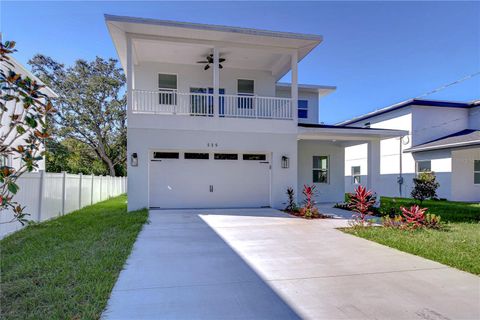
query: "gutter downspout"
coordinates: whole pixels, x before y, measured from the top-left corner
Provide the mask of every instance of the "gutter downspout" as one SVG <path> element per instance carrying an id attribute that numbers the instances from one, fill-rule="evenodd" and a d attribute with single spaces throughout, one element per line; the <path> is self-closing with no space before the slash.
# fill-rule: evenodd
<path id="1" fill-rule="evenodd" d="M 404 181 L 403 180 L 403 162 L 402 155 L 403 149 L 402 151 L 403 136 L 399 138 L 399 176 L 397 180 L 397 182 L 399 186 L 399 196 L 402 197 L 402 186 Z"/>

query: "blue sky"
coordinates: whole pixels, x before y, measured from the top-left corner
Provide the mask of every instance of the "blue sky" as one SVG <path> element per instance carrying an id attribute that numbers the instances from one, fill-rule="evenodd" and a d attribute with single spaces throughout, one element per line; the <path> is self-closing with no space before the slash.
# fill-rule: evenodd
<path id="1" fill-rule="evenodd" d="M 321 101 L 321 122 L 333 123 L 407 99 L 421 95 L 438 87 L 473 73 L 480 71 L 480 2 L 280 2 L 52 2 L 11 2 L 1 1 L 1 29 L 4 40 L 16 40 L 19 51 L 15 57 L 24 64 L 36 53 L 43 53 L 69 65 L 78 58 L 91 59 L 97 56 L 116 58 L 116 53 L 104 22 L 103 13 L 227 25 L 276 30 L 320 34 L 324 36 L 324 42 L 302 61 L 299 67 L 299 79 L 300 83 L 334 85 L 338 87 L 336 92 Z M 474 78 L 430 96 L 427 98 L 466 101 L 480 98 L 480 75 Z M 25 21 L 38 21 L 26 25 Z"/>

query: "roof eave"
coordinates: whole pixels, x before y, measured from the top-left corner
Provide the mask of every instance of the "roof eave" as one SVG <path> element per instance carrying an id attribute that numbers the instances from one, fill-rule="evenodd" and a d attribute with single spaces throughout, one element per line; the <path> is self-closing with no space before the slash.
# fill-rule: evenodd
<path id="1" fill-rule="evenodd" d="M 449 101 L 433 100 L 413 99 L 409 99 L 387 107 L 373 111 L 363 115 L 344 121 L 338 123 L 335 125 L 347 125 L 368 119 L 376 116 L 394 111 L 404 107 L 413 106 L 449 107 L 456 108 L 469 108 L 475 106 L 471 103 L 466 103 Z"/>
<path id="2" fill-rule="evenodd" d="M 273 31 L 269 30 L 248 28 L 218 25 L 185 22 L 147 18 L 141 18 L 135 17 L 104 14 L 105 20 L 109 21 L 145 24 L 149 24 L 153 25 L 195 29 L 204 30 L 226 32 L 237 33 L 275 37 L 314 41 L 318 41 L 319 43 L 323 41 L 323 36 L 319 35 L 299 33 L 285 32 Z"/>
<path id="3" fill-rule="evenodd" d="M 414 147 L 404 150 L 405 153 L 413 153 L 418 152 L 431 151 L 447 149 L 451 149 L 456 148 L 473 146 L 480 145 L 480 140 L 478 141 L 472 141 L 455 143 L 449 144 L 441 145 L 426 147 L 420 147 L 418 148 Z"/>

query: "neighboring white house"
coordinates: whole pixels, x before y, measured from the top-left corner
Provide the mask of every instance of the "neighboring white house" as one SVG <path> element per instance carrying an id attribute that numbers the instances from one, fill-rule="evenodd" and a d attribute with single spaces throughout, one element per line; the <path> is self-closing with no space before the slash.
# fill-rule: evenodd
<path id="1" fill-rule="evenodd" d="M 436 194 L 441 198 L 462 201 L 480 201 L 480 103 L 476 102 L 467 103 L 416 99 L 411 99 L 338 124 L 342 126 L 358 126 L 374 128 L 383 128 L 408 130 L 409 135 L 402 138 L 387 139 L 381 142 L 380 179 L 379 186 L 376 190 L 380 195 L 409 197 L 413 186 L 413 179 L 419 171 L 433 171 L 441 185 Z M 345 157 L 345 189 L 351 191 L 358 182 L 363 183 L 364 176 L 368 174 L 367 163 L 367 145 L 359 145 L 346 148 Z"/>
<path id="2" fill-rule="evenodd" d="M 8 101 L 6 104 L 7 110 L 0 120 L 0 135 L 6 135 L 8 132 L 8 126 L 11 121 L 11 117 L 13 113 L 18 114 L 22 112 L 22 103 L 16 103 L 13 101 Z M 11 70 L 24 77 L 28 77 L 40 84 L 44 84 L 39 79 L 12 57 L 9 56 L 11 65 L 5 62 L 0 63 L 0 68 L 6 73 Z M 7 157 L 0 157 L 0 166 L 9 166 L 17 169 L 21 167 L 21 159 L 15 156 L 11 155 Z M 51 98 L 58 97 L 49 87 L 46 86 L 40 90 L 41 92 Z M 33 170 L 35 171 L 45 169 L 45 161 L 42 160 L 37 163 L 39 167 Z M 13 146 L 14 147 L 18 145 L 24 144 L 24 139 L 18 137 Z M 9 135 L 6 140 L 9 141 L 9 140 L 12 135 Z M 40 152 L 44 150 L 44 146 L 40 148 Z"/>
<path id="3" fill-rule="evenodd" d="M 344 146 L 366 143 L 371 154 L 378 153 L 381 140 L 406 135 L 405 131 L 368 128 L 334 127 L 319 124 L 319 99 L 333 91 L 335 87 L 298 84 L 298 63 L 322 42 L 322 36 L 211 25 L 105 15 L 106 23 L 127 77 L 128 109 L 128 209 L 132 210 L 144 207 L 176 208 L 239 207 L 270 207 L 283 208 L 286 201 L 286 189 L 291 186 L 298 191 L 305 184 L 315 183 L 319 188 L 318 200 L 323 202 L 342 201 L 344 194 Z M 378 156 L 369 162 L 372 172 L 378 172 Z M 291 84 L 277 83 L 290 70 Z M 378 177 L 372 174 L 366 183 L 373 188 Z"/>

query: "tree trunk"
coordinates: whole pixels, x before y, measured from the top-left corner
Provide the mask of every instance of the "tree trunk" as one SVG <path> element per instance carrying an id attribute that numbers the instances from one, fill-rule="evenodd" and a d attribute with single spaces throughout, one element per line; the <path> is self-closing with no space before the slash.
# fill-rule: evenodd
<path id="1" fill-rule="evenodd" d="M 99 155 L 102 160 L 107 166 L 109 170 L 110 174 L 112 177 L 116 176 L 113 162 L 112 161 L 108 156 L 105 151 L 102 147 L 100 147 L 96 149 L 97 154 Z"/>
<path id="2" fill-rule="evenodd" d="M 110 176 L 115 177 L 116 175 L 115 171 L 114 166 L 110 159 L 106 158 L 109 160 L 106 163 L 108 167 L 110 172 Z"/>

